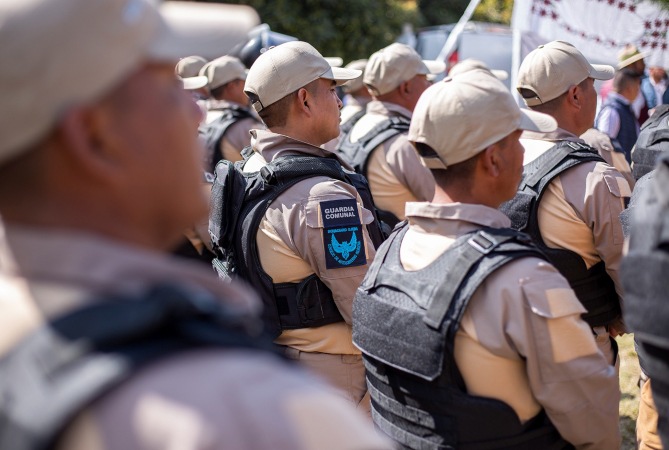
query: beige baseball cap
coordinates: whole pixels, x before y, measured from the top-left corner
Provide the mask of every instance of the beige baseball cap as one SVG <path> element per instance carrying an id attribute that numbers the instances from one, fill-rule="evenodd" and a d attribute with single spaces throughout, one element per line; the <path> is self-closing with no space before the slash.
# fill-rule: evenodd
<path id="1" fill-rule="evenodd" d="M 355 92 L 364 87 L 363 77 L 359 77 L 355 79 L 347 82 L 342 86 L 344 92 L 348 93 Z M 355 60 L 348 63 L 345 68 L 351 69 L 360 70 L 364 72 L 364 70 L 368 61 L 367 59 L 362 59 L 358 60 Z"/>
<path id="2" fill-rule="evenodd" d="M 447 70 L 444 62 L 422 60 L 419 54 L 407 44 L 394 43 L 371 55 L 364 71 L 363 82 L 374 95 L 382 95 L 390 92 L 396 88 L 402 83 L 411 79 L 417 75 L 439 74 Z"/>
<path id="3" fill-rule="evenodd" d="M 244 88 L 245 92 L 257 96 L 258 100 L 252 103 L 255 110 L 259 111 L 303 87 L 314 80 L 322 78 L 336 81 L 340 85 L 361 75 L 362 71 L 330 66 L 323 56 L 310 44 L 300 41 L 291 41 L 271 48 L 259 56 L 249 70 Z"/>
<path id="4" fill-rule="evenodd" d="M 247 70 L 243 63 L 236 57 L 226 55 L 213 60 L 205 65 L 200 71 L 200 75 L 205 76 L 208 81 L 207 85 L 210 90 L 224 85 L 231 81 L 239 79 L 245 80 L 247 75 Z"/>
<path id="5" fill-rule="evenodd" d="M 199 76 L 200 70 L 206 65 L 208 61 L 204 58 L 200 56 L 193 55 L 180 59 L 175 68 L 175 71 L 178 76 L 182 78 L 188 78 L 195 77 Z"/>
<path id="6" fill-rule="evenodd" d="M 508 79 L 508 74 L 505 70 L 495 69 L 491 69 L 483 62 L 479 60 L 471 58 L 469 58 L 459 62 L 452 67 L 449 72 L 449 76 L 453 77 L 459 74 L 461 74 L 472 70 L 479 69 L 487 70 L 493 74 L 496 78 L 500 80 L 504 80 Z"/>
<path id="7" fill-rule="evenodd" d="M 145 60 L 173 62 L 193 51 L 185 48 L 178 32 L 166 21 L 153 3 L 146 0 L 4 0 L 0 4 L 0 57 L 4 62 L 0 67 L 0 163 L 18 155 L 48 132 L 67 108 L 90 101 L 102 95 L 135 69 Z"/>
<path id="8" fill-rule="evenodd" d="M 553 41 L 547 44 L 542 45 L 528 54 L 519 68 L 517 83 L 517 90 L 524 88 L 533 91 L 536 95 L 529 98 L 523 98 L 528 106 L 534 106 L 545 103 L 558 97 L 564 93 L 573 85 L 577 85 L 587 78 L 591 78 L 599 80 L 607 80 L 613 78 L 614 68 L 608 65 L 598 65 L 590 64 L 587 60 L 572 44 L 562 41 Z"/>
<path id="9" fill-rule="evenodd" d="M 414 110 L 408 135 L 409 142 L 428 144 L 438 155 L 421 155 L 424 165 L 429 168 L 442 169 L 469 159 L 518 129 L 545 132 L 554 131 L 557 127 L 557 121 L 548 115 L 529 110 L 521 110 L 504 84 L 486 70 L 476 69 L 463 74 L 448 78 L 429 87 L 421 96 Z"/>

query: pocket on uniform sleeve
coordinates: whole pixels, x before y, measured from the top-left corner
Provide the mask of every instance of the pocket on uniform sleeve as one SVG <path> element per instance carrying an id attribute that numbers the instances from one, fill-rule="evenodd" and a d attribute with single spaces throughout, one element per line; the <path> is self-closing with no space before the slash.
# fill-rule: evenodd
<path id="1" fill-rule="evenodd" d="M 611 222 L 615 225 L 612 227 L 613 235 L 613 244 L 622 244 L 624 241 L 624 236 L 622 230 L 622 226 L 619 225 L 619 214 L 627 207 L 631 194 L 631 190 L 627 181 L 623 177 L 619 177 L 608 173 L 603 175 L 607 187 L 610 193 L 616 198 L 618 203 L 616 204 L 611 203 L 610 205 Z"/>
<path id="2" fill-rule="evenodd" d="M 573 361 L 577 359 L 594 355 L 599 352 L 591 329 L 580 317 L 586 311 L 568 286 L 551 285 L 544 279 L 537 279 L 522 285 L 522 289 L 528 307 L 531 311 L 531 326 L 534 334 L 539 371 L 544 382 L 559 382 L 581 377 L 578 373 L 573 372 L 574 368 Z"/>

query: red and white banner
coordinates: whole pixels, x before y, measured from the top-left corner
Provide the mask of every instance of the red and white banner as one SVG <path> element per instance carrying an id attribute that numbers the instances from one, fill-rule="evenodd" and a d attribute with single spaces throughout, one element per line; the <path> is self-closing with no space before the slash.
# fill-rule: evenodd
<path id="1" fill-rule="evenodd" d="M 572 43 L 592 62 L 616 65 L 618 52 L 628 43 L 636 44 L 640 51 L 646 53 L 646 64 L 669 68 L 669 52 L 667 38 L 669 27 L 669 11 L 663 9 L 656 4 L 646 0 L 514 0 L 512 26 L 522 36 L 520 54 L 521 58 L 539 44 L 554 40 L 562 40 Z"/>

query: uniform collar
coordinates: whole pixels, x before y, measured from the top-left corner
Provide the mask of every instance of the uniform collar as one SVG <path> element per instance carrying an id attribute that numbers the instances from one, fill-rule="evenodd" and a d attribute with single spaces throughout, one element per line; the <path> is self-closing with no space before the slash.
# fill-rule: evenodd
<path id="1" fill-rule="evenodd" d="M 207 99 L 205 102 L 207 110 L 221 110 L 236 107 L 250 112 L 251 110 L 248 105 L 244 105 L 234 102 L 226 100 Z"/>
<path id="2" fill-rule="evenodd" d="M 251 138 L 251 144 L 255 152 L 260 154 L 264 160 L 269 162 L 281 156 L 294 155 L 306 155 L 329 158 L 336 158 L 347 170 L 353 170 L 350 166 L 342 160 L 334 153 L 325 149 L 310 144 L 284 135 L 272 132 L 268 130 L 254 129 L 250 130 Z"/>
<path id="3" fill-rule="evenodd" d="M 411 111 L 403 107 L 393 103 L 388 102 L 384 102 L 376 100 L 371 100 L 367 105 L 366 112 L 370 114 L 377 114 L 387 116 L 395 116 L 399 115 L 411 119 L 412 115 Z"/>
<path id="4" fill-rule="evenodd" d="M 528 131 L 524 131 L 521 136 L 521 139 L 530 139 L 548 141 L 570 141 L 574 142 L 585 143 L 581 138 L 574 134 L 566 130 L 558 128 L 554 131 L 545 133 L 541 132 Z"/>
<path id="5" fill-rule="evenodd" d="M 483 227 L 504 228 L 509 227 L 511 223 L 509 218 L 503 213 L 496 209 L 482 205 L 461 203 L 439 204 L 428 202 L 411 202 L 406 204 L 406 216 L 411 227 L 426 233 L 448 236 L 459 236 Z"/>

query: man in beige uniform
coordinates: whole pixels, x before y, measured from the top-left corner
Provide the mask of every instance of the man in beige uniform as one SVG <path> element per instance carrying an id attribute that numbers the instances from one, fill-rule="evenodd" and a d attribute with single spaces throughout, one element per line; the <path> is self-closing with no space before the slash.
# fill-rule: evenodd
<path id="1" fill-rule="evenodd" d="M 257 117 L 248 107 L 248 99 L 243 92 L 247 69 L 238 58 L 231 56 L 223 56 L 208 63 L 201 69 L 200 74 L 207 77 L 211 97 L 207 102 L 207 111 L 206 125 L 201 126 L 201 131 L 205 137 L 206 142 L 207 158 L 206 166 L 210 172 L 221 158 L 234 162 L 242 159 L 241 152 L 243 148 L 249 145 L 250 138 L 249 131 L 253 128 L 257 128 L 261 125 Z"/>
<path id="2" fill-rule="evenodd" d="M 586 315 L 585 320 L 592 325 L 601 349 L 611 363 L 615 363 L 615 354 L 609 334 L 614 337 L 625 332 L 619 313 L 622 293 L 619 277 L 619 265 L 621 260 L 624 240 L 619 215 L 631 193 L 628 182 L 616 169 L 596 158 L 578 163 L 556 175 L 546 187 L 535 210 L 538 217 L 538 230 L 546 248 L 568 250 L 584 261 L 586 277 L 598 276 L 597 288 L 581 294 L 575 287 L 580 300 L 585 303 L 594 290 L 599 297 L 594 307 L 586 306 L 590 313 L 602 309 L 602 316 L 591 319 Z M 569 43 L 555 41 L 535 49 L 525 58 L 519 70 L 517 88 L 530 109 L 551 115 L 557 120 L 558 130 L 548 133 L 525 132 L 521 138 L 525 151 L 525 166 L 552 157 L 560 143 L 566 141 L 579 151 L 595 153 L 578 137 L 592 127 L 596 106 L 596 92 L 593 85 L 595 79 L 610 79 L 614 74 L 613 68 L 609 66 L 591 65 L 580 52 Z M 563 272 L 573 287 L 575 281 Z M 560 260 L 553 259 L 554 264 L 560 269 Z M 553 161 L 556 166 L 561 161 Z"/>
<path id="3" fill-rule="evenodd" d="M 0 112 L 0 212 L 4 222 L 0 230 L 0 351 L 3 355 L 44 322 L 109 296 L 141 295 L 154 284 L 169 282 L 201 299 L 212 295 L 242 316 L 257 312 L 259 304 L 249 291 L 235 284 L 222 284 L 206 270 L 172 259 L 165 253 L 186 227 L 198 220 L 208 207 L 200 189 L 201 168 L 196 154 L 198 109 L 173 72 L 182 42 L 149 0 L 8 0 L 0 5 L 0 55 L 14 62 L 0 67 L 0 87 L 3 100 Z M 173 354 L 145 367 L 120 386 L 85 409 L 61 435 L 57 449 L 145 449 L 168 448 L 207 449 L 388 449 L 350 406 L 307 375 L 269 355 L 242 349 L 211 348 Z M 0 441 L 6 443 L 11 422 L 1 421 Z M 11 393 L 5 393 L 0 408 L 12 409 Z M 25 424 L 24 433 L 40 423 L 24 416 Z M 60 400 L 49 396 L 48 383 L 43 407 Z M 48 63 L 49 70 L 34 70 Z M 26 380 L 40 375 L 28 372 Z"/>
<path id="4" fill-rule="evenodd" d="M 365 69 L 363 80 L 373 99 L 367 106 L 366 114 L 356 123 L 347 139 L 352 143 L 360 141 L 376 126 L 390 118 L 397 118 L 408 125 L 415 105 L 423 91 L 430 85 L 426 75 L 439 73 L 445 71 L 445 64 L 433 61 L 422 61 L 419 54 L 410 47 L 404 44 L 395 43 L 371 55 Z M 422 166 L 414 150 L 406 138 L 406 131 L 393 136 L 372 149 L 365 157 L 361 172 L 368 178 L 376 206 L 383 211 L 387 211 L 400 220 L 404 219 L 404 204 L 410 201 L 426 201 L 432 197 L 434 190 L 434 182 L 428 170 Z"/>
<path id="5" fill-rule="evenodd" d="M 523 171 L 523 148 L 518 141 L 522 130 L 551 131 L 557 123 L 546 115 L 520 110 L 505 86 L 486 70 L 476 69 L 433 85 L 419 100 L 408 135 L 436 179 L 436 191 L 431 203 L 407 203 L 408 224 L 396 230 L 379 250 L 356 296 L 354 307 L 354 343 L 361 347 L 367 365 L 374 421 L 381 430 L 408 448 L 513 448 L 566 449 L 569 443 L 580 449 L 619 449 L 618 412 L 619 391 L 615 372 L 598 350 L 589 327 L 579 316 L 585 311 L 561 273 L 535 253 L 521 253 L 530 249 L 519 233 L 509 230 L 510 220 L 496 208 L 515 195 Z M 522 252 L 511 260 L 499 259 L 516 251 Z"/>
<path id="6" fill-rule="evenodd" d="M 275 342 L 284 347 L 285 354 L 318 373 L 342 391 L 343 396 L 356 405 L 368 409 L 368 401 L 363 401 L 366 392 L 364 369 L 359 351 L 352 345 L 350 320 L 353 295 L 375 253 L 366 228 L 373 220 L 373 214 L 364 207 L 356 188 L 346 182 L 326 176 L 313 176 L 298 182 L 277 197 L 265 212 L 255 236 L 260 267 L 244 267 L 250 278 L 264 271 L 274 284 L 268 290 L 274 292 L 279 285 L 289 283 L 294 286 L 315 274 L 318 295 L 326 295 L 329 291 L 340 316 L 321 326 L 310 326 L 301 322 L 288 328 L 282 325 Z M 244 172 L 257 172 L 268 163 L 308 156 L 336 161 L 335 154 L 318 147 L 338 135 L 339 127 L 339 111 L 342 105 L 335 91 L 336 85 L 361 76 L 361 71 L 331 67 L 309 43 L 294 41 L 272 48 L 260 56 L 249 70 L 245 91 L 269 130 L 251 130 L 253 154 L 244 168 Z M 356 228 L 355 233 L 334 231 L 339 229 L 331 223 L 337 214 L 331 211 L 339 207 L 347 208 L 353 221 L 346 225 Z M 271 293 L 262 297 L 267 309 L 278 308 L 279 299 Z M 338 244 L 344 245 L 358 242 L 351 251 L 336 248 Z"/>
<path id="7" fill-rule="evenodd" d="M 343 101 L 344 105 L 341 111 L 341 117 L 340 122 L 343 127 L 351 118 L 365 110 L 367 105 L 372 99 L 371 95 L 367 89 L 363 82 L 363 78 L 359 77 L 346 83 L 341 87 L 345 94 Z M 362 59 L 353 61 L 346 65 L 345 68 L 364 71 L 368 60 Z"/>

